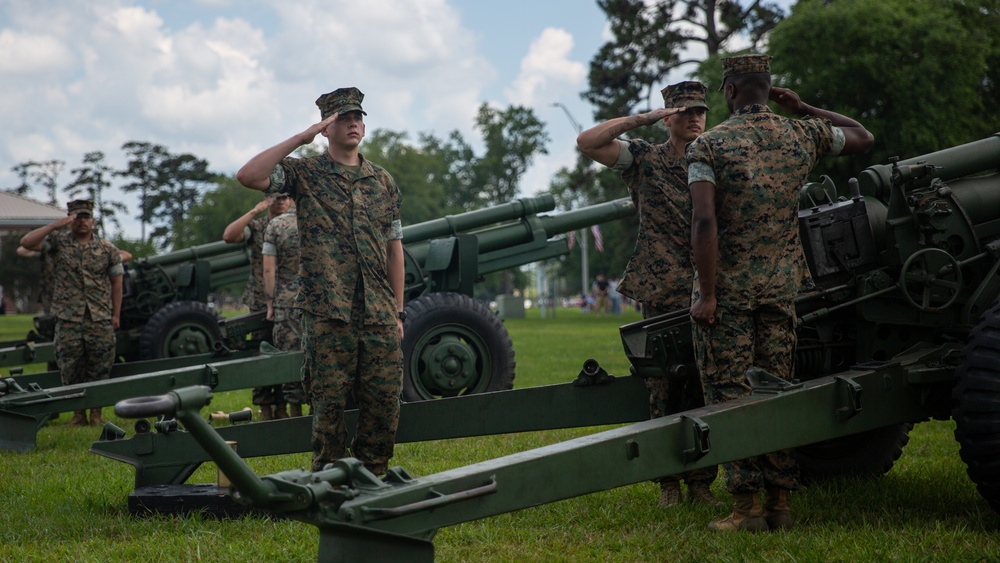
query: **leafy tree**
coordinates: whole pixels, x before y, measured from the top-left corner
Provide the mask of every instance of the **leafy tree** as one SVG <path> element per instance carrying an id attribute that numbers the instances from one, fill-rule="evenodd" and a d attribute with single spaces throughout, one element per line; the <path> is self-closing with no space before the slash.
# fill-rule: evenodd
<path id="1" fill-rule="evenodd" d="M 162 164 L 170 155 L 164 146 L 146 142 L 130 141 L 123 144 L 122 149 L 127 154 L 128 158 L 125 169 L 118 171 L 117 176 L 133 179 L 120 187 L 126 193 L 139 192 L 139 214 L 135 217 L 140 220 L 141 240 L 146 241 L 146 225 L 153 220 L 151 200 L 152 195 L 158 191 L 165 180 L 158 170 Z"/>
<path id="2" fill-rule="evenodd" d="M 607 15 L 614 38 L 603 46 L 591 62 L 589 77 L 590 89 L 581 95 L 596 107 L 595 118 L 602 121 L 631 113 L 637 106 L 647 111 L 659 103 L 656 88 L 673 69 L 700 61 L 696 59 L 681 59 L 680 52 L 694 44 L 703 45 L 709 56 L 717 54 L 737 35 L 746 36 L 755 47 L 784 15 L 777 5 L 755 0 L 746 6 L 734 0 L 598 0 L 598 5 Z M 664 131 L 656 131 L 654 138 L 665 139 Z M 643 130 L 639 134 L 645 136 L 650 132 Z"/>
<path id="3" fill-rule="evenodd" d="M 473 183 L 470 187 L 470 195 L 474 195 L 476 207 L 500 204 L 514 199 L 519 190 L 520 181 L 536 154 L 547 154 L 546 143 L 550 140 L 542 122 L 537 119 L 532 110 L 521 106 L 512 106 L 503 111 L 492 108 L 487 104 L 481 104 L 476 119 L 476 126 L 482 135 L 486 150 L 485 154 L 476 161 L 473 167 Z"/>
<path id="4" fill-rule="evenodd" d="M 175 155 L 169 154 L 155 168 L 154 185 L 157 190 L 149 192 L 148 204 L 153 226 L 150 239 L 163 249 L 172 239 L 175 226 L 180 224 L 200 198 L 202 192 L 215 183 L 218 175 L 209 171 L 207 161 L 188 154 Z"/>
<path id="5" fill-rule="evenodd" d="M 363 145 L 365 158 L 385 167 L 393 177 L 402 194 L 403 202 L 401 213 L 402 223 L 407 225 L 431 220 L 459 211 L 456 207 L 449 205 L 450 195 L 462 189 L 451 171 L 455 164 L 444 143 L 429 134 L 419 134 L 417 145 L 411 144 L 406 133 L 379 129 L 368 135 Z"/>
<path id="6" fill-rule="evenodd" d="M 171 245 L 173 249 L 178 249 L 221 241 L 223 232 L 230 223 L 258 203 L 262 197 L 261 192 L 244 188 L 233 177 L 222 176 L 217 179 L 214 187 L 207 190 L 189 210 L 185 217 L 174 225 Z"/>
<path id="7" fill-rule="evenodd" d="M 870 164 L 884 162 L 889 156 L 913 157 L 982 138 L 1000 130 L 998 111 L 998 67 L 1000 63 L 1000 8 L 994 0 L 858 0 L 851 2 L 826 2 L 819 0 L 802 0 L 793 8 L 792 15 L 775 29 L 770 39 L 769 53 L 775 56 L 772 67 L 776 83 L 792 88 L 810 103 L 855 117 L 873 133 L 876 145 L 867 154 L 832 160 L 820 172 L 844 179 Z"/>
<path id="8" fill-rule="evenodd" d="M 10 169 L 17 174 L 21 180 L 19 186 L 11 190 L 20 195 L 26 195 L 30 190 L 32 186 L 29 181 L 33 182 L 43 188 L 48 196 L 47 204 L 58 205 L 58 184 L 57 179 L 66 163 L 57 159 L 48 161 L 28 161 L 14 166 Z"/>
<path id="9" fill-rule="evenodd" d="M 70 170 L 76 177 L 63 189 L 71 199 L 85 198 L 93 201 L 95 212 L 98 216 L 97 226 L 102 234 L 106 234 L 105 218 L 120 230 L 120 224 L 116 216 L 117 212 L 126 210 L 125 205 L 119 202 L 104 200 L 104 193 L 111 185 L 108 178 L 114 174 L 113 169 L 104 162 L 105 156 L 102 151 L 93 151 L 84 155 L 83 163 L 80 167 Z"/>

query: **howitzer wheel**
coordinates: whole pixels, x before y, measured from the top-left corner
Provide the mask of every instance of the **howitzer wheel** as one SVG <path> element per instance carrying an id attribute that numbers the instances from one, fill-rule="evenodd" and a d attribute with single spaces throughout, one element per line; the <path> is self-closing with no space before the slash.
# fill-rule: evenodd
<path id="1" fill-rule="evenodd" d="M 996 511 L 1000 513 L 1000 301 L 981 315 L 979 324 L 971 331 L 964 351 L 965 359 L 956 371 L 957 382 L 953 390 L 953 417 L 956 422 L 955 436 L 960 445 L 960 456 L 967 466 L 967 473 L 981 495 Z"/>
<path id="2" fill-rule="evenodd" d="M 222 318 L 213 310 L 204 303 L 193 301 L 177 301 L 165 305 L 151 317 L 141 332 L 139 342 L 141 359 L 147 360 L 209 353 L 214 350 L 214 344 L 222 338 L 219 322 Z"/>
<path id="3" fill-rule="evenodd" d="M 403 399 L 409 402 L 511 389 L 513 385 L 515 361 L 512 341 L 502 322 L 486 305 L 463 294 L 442 292 L 432 293 L 410 301 L 406 306 L 407 320 L 404 327 L 403 352 L 404 356 Z"/>
<path id="4" fill-rule="evenodd" d="M 796 448 L 795 453 L 803 479 L 807 481 L 843 476 L 866 477 L 879 477 L 889 472 L 901 454 L 909 439 L 908 433 L 913 427 L 913 423 L 902 423 Z"/>

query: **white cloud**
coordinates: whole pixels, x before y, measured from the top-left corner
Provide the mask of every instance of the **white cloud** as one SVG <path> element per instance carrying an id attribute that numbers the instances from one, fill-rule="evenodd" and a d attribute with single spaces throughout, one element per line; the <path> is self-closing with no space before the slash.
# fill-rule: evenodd
<path id="1" fill-rule="evenodd" d="M 574 44 L 572 35 L 563 29 L 546 28 L 531 45 L 528 53 L 522 61 L 520 74 L 511 86 L 505 92 L 511 103 L 530 107 L 558 97 L 568 91 L 578 89 L 585 79 L 587 71 L 583 63 L 569 59 Z"/>

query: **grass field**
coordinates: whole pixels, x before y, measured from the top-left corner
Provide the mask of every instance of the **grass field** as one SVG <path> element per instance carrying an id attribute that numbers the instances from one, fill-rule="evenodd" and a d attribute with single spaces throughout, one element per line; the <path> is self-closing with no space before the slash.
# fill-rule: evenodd
<path id="1" fill-rule="evenodd" d="M 959 458 L 951 421 L 918 423 L 902 458 L 887 475 L 877 481 L 836 480 L 804 488 L 793 500 L 796 528 L 792 534 L 716 534 L 704 528 L 708 521 L 728 514 L 728 510 L 685 505 L 667 510 L 656 508 L 657 487 L 643 483 L 442 529 L 433 540 L 439 561 L 1000 561 L 1000 517 L 979 497 Z M 219 521 L 201 517 L 132 518 L 125 506 L 135 476 L 131 467 L 87 452 L 100 431 L 92 428 L 64 428 L 67 415 L 39 430 L 37 450 L 25 453 L 0 452 L 0 561 L 315 561 L 319 537 L 314 527 L 296 522 L 251 518 Z M 574 310 L 559 310 L 556 319 L 541 319 L 531 310 L 527 319 L 506 320 L 516 350 L 517 388 L 565 382 L 574 378 L 586 358 L 595 358 L 613 375 L 628 373 L 616 327 L 639 318 L 634 312 L 616 318 L 584 315 Z M 399 445 L 392 463 L 420 476 L 592 433 L 592 428 Z M 309 466 L 308 453 L 248 460 L 260 475 Z M 217 394 L 211 410 L 234 411 L 251 404 L 248 390 Z M 30 318 L 0 316 L 0 340 L 21 338 L 30 326 Z M 216 481 L 215 466 L 205 464 L 189 482 L 208 483 Z M 117 419 L 106 409 L 106 417 L 130 430 L 131 422 Z M 718 496 L 728 499 L 720 480 L 713 485 Z"/>

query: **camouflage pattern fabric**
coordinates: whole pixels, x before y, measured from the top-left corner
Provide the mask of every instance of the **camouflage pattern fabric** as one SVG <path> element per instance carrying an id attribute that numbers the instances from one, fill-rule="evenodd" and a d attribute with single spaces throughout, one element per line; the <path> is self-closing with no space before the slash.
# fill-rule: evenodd
<path id="1" fill-rule="evenodd" d="M 271 221 L 265 229 L 263 255 L 272 255 L 276 257 L 274 312 L 274 323 L 272 337 L 272 344 L 282 350 L 301 350 L 301 313 L 292 307 L 298 290 L 298 277 L 300 246 L 295 213 L 284 213 Z M 306 404 L 305 393 L 301 382 L 284 383 L 274 393 L 274 403 Z"/>
<path id="2" fill-rule="evenodd" d="M 635 249 L 618 286 L 618 292 L 637 301 L 670 311 L 688 307 L 693 274 L 690 253 L 690 226 L 691 208 L 687 180 L 687 161 L 673 151 L 669 143 L 654 145 L 641 140 L 631 140 L 628 148 L 633 156 L 633 164 L 621 173 L 638 212 L 640 224 Z"/>
<path id="3" fill-rule="evenodd" d="M 97 321 L 90 319 L 89 313 L 81 323 L 62 319 L 56 319 L 55 338 L 55 355 L 63 385 L 69 385 L 109 379 L 111 368 L 114 362 L 116 350 L 116 339 L 111 319 Z"/>
<path id="4" fill-rule="evenodd" d="M 842 147 L 842 132 L 823 119 L 792 120 L 773 114 L 767 106 L 754 104 L 736 111 L 729 119 L 699 137 L 688 146 L 689 182 L 709 181 L 715 184 L 719 250 L 716 279 L 717 308 L 714 326 L 693 325 L 696 361 L 708 404 L 716 404 L 748 395 L 751 391 L 745 379 L 746 370 L 755 365 L 781 378 L 791 379 L 795 339 L 794 298 L 804 278 L 797 218 L 799 189 L 820 157 L 836 155 Z M 790 490 L 798 488 L 798 470 L 791 452 L 782 451 L 724 465 L 729 492 L 760 492 L 767 484 Z M 696 281 L 692 296 L 698 297 Z"/>
<path id="5" fill-rule="evenodd" d="M 701 135 L 688 146 L 686 155 L 690 164 L 689 182 L 708 180 L 716 185 L 719 258 L 716 277 L 716 297 L 719 304 L 750 311 L 761 304 L 775 303 L 794 298 L 803 279 L 802 251 L 797 220 L 799 190 L 820 158 L 837 153 L 837 133 L 843 134 L 826 120 L 815 118 L 795 120 L 773 114 L 766 105 L 749 105 L 737 111 L 726 121 Z"/>
<path id="6" fill-rule="evenodd" d="M 670 396 L 671 388 L 669 378 L 645 377 L 644 382 L 649 393 L 650 419 L 660 418 L 675 413 L 675 409 L 670 408 Z M 718 465 L 705 468 L 698 469 L 674 475 L 662 477 L 653 481 L 661 483 L 679 483 L 682 479 L 690 485 L 695 483 L 710 485 L 715 479 L 718 473 Z M 646 319 L 677 310 L 676 308 L 666 309 L 661 309 L 643 303 L 642 312 L 643 318 Z M 704 406 L 703 402 L 692 406 Z"/>
<path id="7" fill-rule="evenodd" d="M 357 430 L 350 447 L 351 454 L 362 462 L 367 469 L 378 476 L 384 473 L 393 454 L 395 433 L 398 425 L 400 395 L 402 380 L 402 353 L 397 327 L 385 325 L 366 325 L 361 319 L 362 297 L 357 292 L 355 312 L 350 322 L 320 317 L 305 312 L 303 319 L 306 356 L 303 368 L 304 381 L 313 418 L 313 446 L 312 471 L 319 471 L 327 464 L 348 455 L 344 412 L 348 394 L 352 394 L 359 407 Z"/>
<path id="8" fill-rule="evenodd" d="M 79 244 L 70 231 L 61 231 L 49 234 L 43 245 L 43 252 L 47 253 L 46 260 L 51 260 L 51 287 L 52 297 L 51 312 L 57 319 L 83 322 L 87 310 L 91 319 L 96 321 L 111 320 L 113 314 L 110 277 L 124 274 L 120 252 L 112 243 L 95 235 L 87 244 Z"/>
<path id="9" fill-rule="evenodd" d="M 124 275 L 120 253 L 113 244 L 94 235 L 87 244 L 78 243 L 69 230 L 49 234 L 43 246 L 44 258 L 50 265 L 51 312 L 56 317 L 55 352 L 63 383 L 67 385 L 107 379 L 115 358 L 116 340 L 112 323 L 113 309 L 111 294 L 111 277 Z"/>
<path id="10" fill-rule="evenodd" d="M 392 455 L 399 410 L 399 397 L 402 386 L 402 352 L 397 326 L 397 304 L 388 279 L 386 246 L 389 240 L 402 239 L 400 223 L 400 193 L 389 173 L 362 157 L 356 176 L 325 153 L 310 158 L 284 158 L 272 173 L 267 193 L 288 193 L 295 201 L 300 243 L 299 291 L 294 306 L 303 311 L 304 383 L 313 418 L 313 470 L 317 470 L 347 454 L 347 441 L 343 415 L 349 391 L 359 405 L 358 429 L 349 450 L 373 473 L 383 474 Z"/>
<path id="11" fill-rule="evenodd" d="M 710 327 L 694 324 L 693 334 L 697 364 L 708 404 L 717 404 L 747 396 L 752 391 L 744 375 L 749 366 L 757 366 L 774 375 L 790 380 L 793 373 L 793 355 L 796 341 L 794 303 L 790 301 L 785 303 L 763 305 L 751 312 L 720 307 L 715 312 L 716 323 Z M 798 470 L 792 450 L 783 450 L 722 465 L 726 475 L 726 486 L 731 493 L 760 492 L 767 484 L 790 490 L 798 489 Z"/>
<path id="12" fill-rule="evenodd" d="M 251 272 L 244 289 L 242 300 L 250 311 L 258 311 L 266 308 L 266 298 L 263 285 L 263 273 L 262 252 L 264 232 L 270 220 L 270 215 L 265 215 L 252 220 L 244 231 L 244 241 L 250 253 Z"/>
<path id="13" fill-rule="evenodd" d="M 393 227 L 399 223 L 400 193 L 391 176 L 382 168 L 361 157 L 360 174 L 353 180 L 345 168 L 325 153 L 313 157 L 301 158 L 286 157 L 273 171 L 267 193 L 288 193 L 295 201 L 301 244 L 300 287 L 295 306 L 316 316 L 349 322 L 354 289 L 360 285 L 364 294 L 364 322 L 368 325 L 396 325 L 397 312 L 395 300 L 386 269 L 386 244 L 389 239 L 402 239 L 401 231 Z"/>

